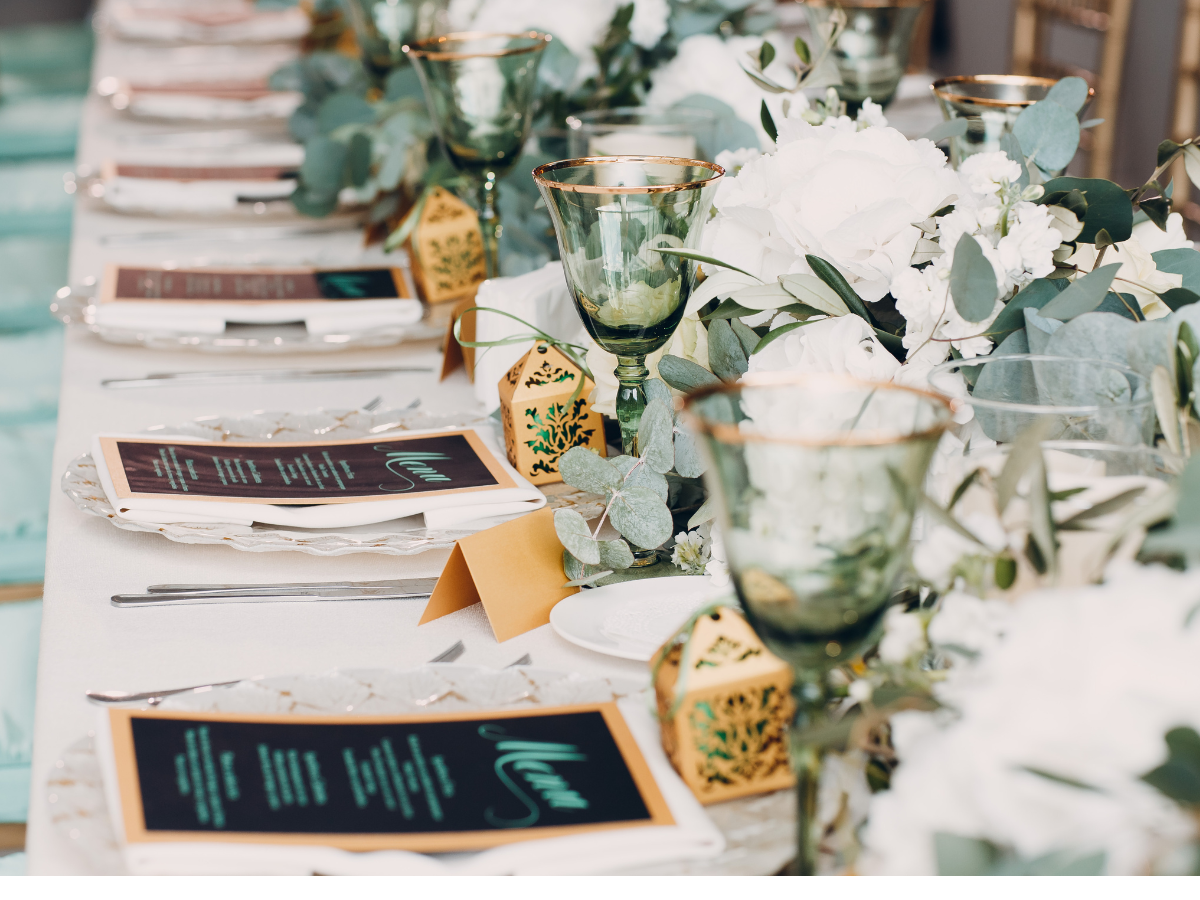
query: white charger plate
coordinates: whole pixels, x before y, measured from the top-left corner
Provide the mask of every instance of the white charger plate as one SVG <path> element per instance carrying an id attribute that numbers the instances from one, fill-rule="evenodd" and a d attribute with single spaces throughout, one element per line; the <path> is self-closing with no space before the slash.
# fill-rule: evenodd
<path id="1" fill-rule="evenodd" d="M 292 675 L 240 682 L 232 686 L 167 697 L 158 708 L 183 711 L 218 711 L 247 713 L 344 714 L 381 715 L 492 709 L 518 709 L 616 700 L 641 693 L 645 685 L 628 679 L 567 674 L 533 666 L 498 670 L 441 663 L 410 670 L 345 670 L 319 675 Z M 708 859 L 668 862 L 612 874 L 708 875 L 713 874 L 774 874 L 794 855 L 795 792 L 786 790 L 708 806 L 705 811 L 726 836 L 726 850 Z M 43 792 L 53 826 L 85 860 L 92 874 L 127 874 L 111 819 L 91 732 L 67 747 L 53 765 Z"/>
<path id="2" fill-rule="evenodd" d="M 71 461 L 61 479 L 61 489 L 83 513 L 104 518 L 122 530 L 160 534 L 170 540 L 190 544 L 217 544 L 251 552 L 293 550 L 320 556 L 335 556 L 363 552 L 391 555 L 410 555 L 436 549 L 450 549 L 458 539 L 477 532 L 472 528 L 424 528 L 420 516 L 374 524 L 335 529 L 308 529 L 269 525 L 248 526 L 217 523 L 194 523 L 158 524 L 137 522 L 117 516 L 102 488 L 92 455 L 85 452 Z M 144 430 L 149 435 L 166 432 L 231 443 L 269 440 L 284 444 L 319 439 L 335 440 L 377 436 L 412 430 L 457 426 L 499 426 L 493 419 L 469 412 L 432 416 L 419 410 L 395 409 L 369 413 L 358 410 L 317 410 L 302 412 L 277 412 L 261 411 L 241 416 L 210 416 L 168 428 L 161 425 Z M 561 492 L 547 498 L 549 508 L 574 508 L 586 517 L 600 514 L 599 497 L 590 494 Z"/>
<path id="3" fill-rule="evenodd" d="M 550 612 L 550 623 L 555 632 L 567 641 L 598 653 L 647 663 L 656 651 L 694 611 L 723 592 L 713 586 L 709 576 L 677 576 L 628 581 L 580 591 L 555 605 Z M 614 625 L 622 621 L 628 626 L 644 613 L 646 621 L 645 643 L 607 632 L 606 625 Z"/>

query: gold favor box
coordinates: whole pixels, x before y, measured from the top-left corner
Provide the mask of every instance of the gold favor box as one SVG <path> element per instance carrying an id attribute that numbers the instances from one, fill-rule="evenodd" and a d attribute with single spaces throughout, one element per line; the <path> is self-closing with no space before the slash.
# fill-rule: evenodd
<path id="1" fill-rule="evenodd" d="M 558 459 L 568 450 L 576 446 L 588 447 L 603 456 L 606 452 L 602 416 L 589 408 L 588 397 L 594 386 L 575 364 L 553 346 L 540 341 L 508 371 L 499 383 L 500 406 L 507 456 L 510 463 L 533 484 L 555 483 L 562 480 L 558 470 Z"/>
<path id="2" fill-rule="evenodd" d="M 474 209 L 449 191 L 439 187 L 430 193 L 421 212 L 409 242 L 413 278 L 422 299 L 430 305 L 473 297 L 478 287 L 487 277 L 478 216 Z"/>
<path id="3" fill-rule="evenodd" d="M 655 688 L 664 749 L 678 773 L 703 805 L 790 787 L 795 783 L 789 760 L 788 730 L 793 714 L 791 667 L 768 651 L 742 616 L 731 608 L 722 608 L 699 618 L 686 645 L 690 648 L 683 701 L 673 710 L 685 644 L 670 642 L 655 654 Z"/>

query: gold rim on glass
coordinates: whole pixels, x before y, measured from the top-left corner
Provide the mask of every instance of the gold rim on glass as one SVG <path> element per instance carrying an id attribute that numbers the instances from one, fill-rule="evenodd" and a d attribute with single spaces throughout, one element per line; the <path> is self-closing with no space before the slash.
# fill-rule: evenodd
<path id="1" fill-rule="evenodd" d="M 816 7 L 828 7 L 839 6 L 845 9 L 860 9 L 906 7 L 915 7 L 923 5 L 930 0 L 801 0 L 801 4 Z"/>
<path id="2" fill-rule="evenodd" d="M 460 60 L 472 58 L 497 58 L 533 52 L 548 45 L 553 39 L 551 35 L 535 31 L 517 33 L 489 32 L 466 32 L 452 33 L 422 40 L 402 46 L 403 53 L 423 59 L 438 60 Z M 490 51 L 468 52 L 458 52 L 435 49 L 451 42 L 487 39 L 488 38 L 506 38 L 513 39 L 524 38 L 537 41 L 528 47 L 508 48 Z"/>
<path id="3" fill-rule="evenodd" d="M 995 107 L 1018 107 L 1029 106 L 1038 101 L 1031 99 L 1013 100 L 979 97 L 961 93 L 956 93 L 946 90 L 947 86 L 961 84 L 992 84 L 1018 86 L 1044 86 L 1048 89 L 1056 83 L 1057 79 L 1033 76 L 1011 75 L 977 75 L 975 76 L 956 76 L 946 77 L 933 82 L 931 89 L 935 96 L 949 102 L 967 102 L 982 106 Z M 1094 97 L 1095 91 L 1089 85 L 1088 100 Z"/>
<path id="4" fill-rule="evenodd" d="M 649 156 L 605 156 L 573 159 L 544 164 L 532 171 L 535 182 L 548 188 L 577 193 L 594 194 L 640 194 L 673 192 L 702 188 L 720 180 L 725 174 L 724 168 L 714 163 L 692 159 Z M 565 168 L 619 163 L 673 165 L 703 168 L 715 173 L 710 177 L 681 184 L 634 186 L 610 186 L 574 184 L 551 180 L 545 177 L 545 173 Z"/>
<path id="5" fill-rule="evenodd" d="M 957 406 L 956 401 L 937 393 L 890 382 L 878 382 L 830 373 L 816 373 L 801 375 L 784 372 L 743 375 L 739 382 L 710 385 L 689 394 L 684 401 L 684 410 L 688 418 L 704 432 L 725 443 L 769 443 L 794 445 L 815 448 L 841 446 L 884 446 L 937 438 L 953 424 L 953 414 Z M 863 388 L 875 391 L 890 391 L 903 392 L 929 400 L 946 411 L 944 420 L 927 429 L 897 437 L 886 437 L 876 434 L 864 433 L 833 439 L 812 440 L 795 437 L 782 437 L 743 432 L 737 425 L 711 420 L 694 409 L 697 401 L 716 394 L 730 394 L 746 388 L 792 386 L 802 387 L 815 384 L 835 384 L 839 386 Z"/>

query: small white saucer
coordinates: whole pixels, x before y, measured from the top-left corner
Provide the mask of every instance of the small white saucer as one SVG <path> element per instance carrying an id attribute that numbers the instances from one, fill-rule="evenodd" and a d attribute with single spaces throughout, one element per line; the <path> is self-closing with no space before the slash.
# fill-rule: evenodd
<path id="1" fill-rule="evenodd" d="M 709 577 L 701 575 L 655 578 L 629 581 L 581 591 L 554 606 L 550 614 L 550 624 L 557 634 L 571 643 L 605 655 L 645 662 L 649 661 L 655 652 L 695 610 L 723 592 L 713 586 Z M 642 641 L 606 629 L 623 622 L 626 632 L 639 614 L 639 606 L 645 609 L 647 630 Z"/>

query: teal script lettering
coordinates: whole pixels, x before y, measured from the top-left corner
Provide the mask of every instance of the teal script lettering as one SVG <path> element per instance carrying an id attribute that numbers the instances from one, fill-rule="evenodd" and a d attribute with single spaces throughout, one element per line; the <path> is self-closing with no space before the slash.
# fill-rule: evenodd
<path id="1" fill-rule="evenodd" d="M 480 736 L 497 742 L 496 749 L 502 753 L 494 762 L 494 771 L 500 780 L 528 811 L 525 816 L 513 819 L 499 817 L 490 807 L 484 814 L 489 823 L 498 827 L 518 828 L 534 826 L 541 815 L 541 808 L 525 789 L 526 784 L 550 809 L 587 809 L 589 804 L 549 763 L 557 761 L 586 762 L 587 756 L 577 745 L 536 741 L 525 741 L 506 738 L 501 729 L 488 725 L 479 727 Z"/>
<path id="2" fill-rule="evenodd" d="M 440 483 L 451 482 L 451 478 L 439 472 L 428 463 L 439 461 L 447 461 L 451 458 L 441 453 L 409 451 L 388 451 L 386 445 L 376 445 L 374 450 L 386 453 L 388 460 L 385 465 L 388 470 L 400 478 L 407 485 L 403 487 L 396 487 L 380 484 L 380 490 L 388 492 L 406 492 L 416 488 L 416 482 L 407 476 L 403 470 L 416 475 L 421 481 L 429 483 Z"/>

